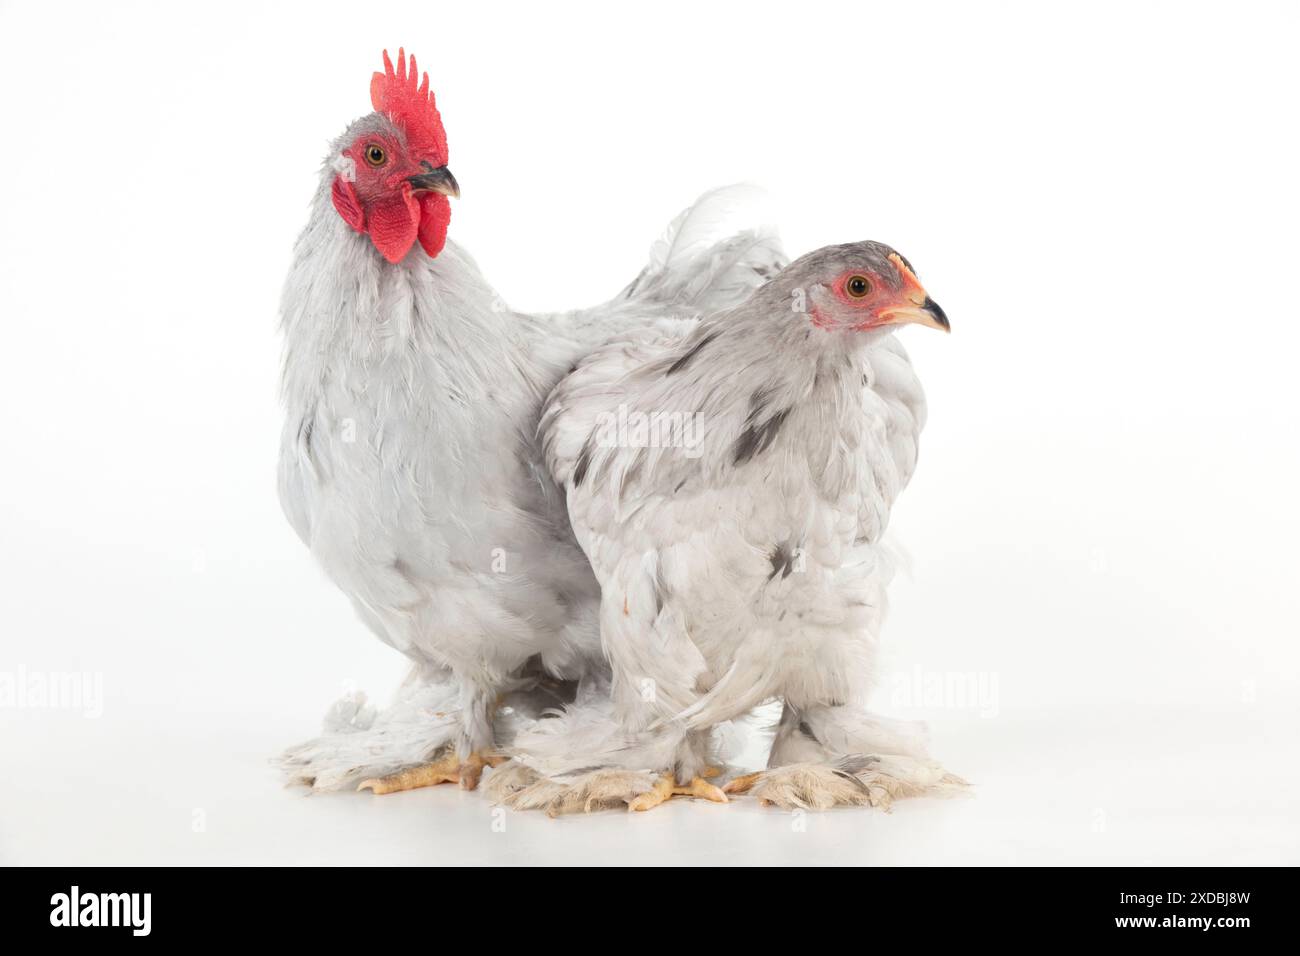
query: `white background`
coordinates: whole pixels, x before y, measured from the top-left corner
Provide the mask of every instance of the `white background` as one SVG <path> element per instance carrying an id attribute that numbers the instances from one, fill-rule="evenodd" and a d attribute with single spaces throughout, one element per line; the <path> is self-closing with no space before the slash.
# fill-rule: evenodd
<path id="1" fill-rule="evenodd" d="M 175 5 L 0 5 L 0 306 L 1 310 L 0 673 L 90 672 L 103 680 L 102 717 L 67 709 L 0 706 L 0 861 L 11 863 L 459 862 L 1300 863 L 1297 811 L 1298 395 L 1297 8 L 1287 4 L 656 3 L 650 4 Z M 779 200 L 788 250 L 874 237 L 904 250 L 953 321 L 953 335 L 903 331 L 932 403 L 919 472 L 894 515 L 914 569 L 896 584 L 880 710 L 932 720 L 935 755 L 978 785 L 974 799 L 901 803 L 892 815 L 853 810 L 799 818 L 744 802 L 560 820 L 512 813 L 499 833 L 483 796 L 451 790 L 306 798 L 282 787 L 267 759 L 315 731 L 328 703 L 352 686 L 385 697 L 403 665 L 359 624 L 281 518 L 275 496 L 279 287 L 328 141 L 368 108 L 368 83 L 382 47 L 414 49 L 436 88 L 463 194 L 450 227 L 513 306 L 544 310 L 601 301 L 631 279 L 666 220 L 706 188 L 742 179 L 766 185 Z M 926 681 L 982 680 L 984 704 L 951 692 L 927 698 Z"/>

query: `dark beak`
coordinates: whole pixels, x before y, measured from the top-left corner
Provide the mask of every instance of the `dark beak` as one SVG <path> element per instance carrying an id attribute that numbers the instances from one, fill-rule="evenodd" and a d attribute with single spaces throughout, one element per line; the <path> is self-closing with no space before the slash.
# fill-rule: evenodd
<path id="1" fill-rule="evenodd" d="M 458 184 L 455 178 L 447 167 L 443 166 L 420 174 L 408 177 L 407 181 L 415 191 L 431 191 L 455 198 L 459 198 L 460 194 Z"/>
<path id="2" fill-rule="evenodd" d="M 926 299 L 922 305 L 922 309 L 930 313 L 933 317 L 938 327 L 945 331 L 950 331 L 950 324 L 945 312 L 934 300 L 927 295 Z"/>

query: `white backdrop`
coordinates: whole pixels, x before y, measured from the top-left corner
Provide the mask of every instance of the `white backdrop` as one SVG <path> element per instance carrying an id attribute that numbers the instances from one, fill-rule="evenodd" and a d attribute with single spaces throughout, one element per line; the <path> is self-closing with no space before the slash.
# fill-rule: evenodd
<path id="1" fill-rule="evenodd" d="M 666 861 L 1300 863 L 1295 734 L 1298 721 L 1300 315 L 1292 288 L 1298 259 L 1297 8 L 1283 3 L 1236 4 L 672 3 L 221 5 L 0 4 L 2 407 L 0 526 L 0 861 L 9 863 Z M 801 819 L 746 803 L 564 820 L 510 814 L 502 825 L 482 797 L 450 790 L 311 798 L 281 788 L 267 758 L 315 731 L 328 702 L 354 686 L 384 698 L 402 671 L 401 659 L 366 633 L 283 521 L 275 497 L 279 286 L 328 141 L 368 108 L 368 81 L 383 48 L 402 44 L 431 72 L 462 191 L 450 228 L 513 306 L 544 310 L 600 301 L 631 279 L 666 220 L 708 187 L 743 179 L 775 194 L 791 253 L 849 239 L 880 238 L 906 253 L 953 321 L 953 335 L 903 331 L 931 399 L 919 473 L 894 514 L 914 570 L 896 585 L 881 710 L 931 719 L 936 756 L 979 785 L 974 800 L 905 802 L 891 815 L 844 811 Z M 18 690 L 62 674 L 88 675 L 87 694 L 54 707 Z"/>

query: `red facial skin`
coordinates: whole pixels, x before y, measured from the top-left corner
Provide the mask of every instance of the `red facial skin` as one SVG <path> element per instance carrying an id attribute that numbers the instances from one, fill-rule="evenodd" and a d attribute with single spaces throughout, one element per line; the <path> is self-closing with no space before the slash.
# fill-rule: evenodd
<path id="1" fill-rule="evenodd" d="M 864 270 L 850 270 L 839 275 L 830 287 L 834 301 L 834 309 L 825 311 L 814 305 L 810 310 L 813 325 L 827 330 L 848 329 L 861 332 L 892 323 L 890 317 L 882 314 L 887 310 L 925 300 L 925 293 L 919 282 L 908 269 L 902 267 L 897 271 L 902 280 L 902 287 L 894 291 L 888 281 L 898 281 L 896 276 L 887 281 L 875 272 Z M 853 297 L 847 290 L 847 283 L 855 276 L 863 276 L 871 283 L 871 289 L 864 297 Z"/>
<path id="2" fill-rule="evenodd" d="M 414 156 L 392 136 L 373 135 L 360 138 L 344 151 L 355 167 L 355 178 L 351 182 L 340 172 L 332 184 L 332 199 L 337 212 L 352 229 L 369 235 L 377 250 L 391 263 L 401 262 L 416 240 L 430 257 L 436 257 L 444 247 L 451 213 L 449 199 L 440 193 L 424 190 L 416 192 L 406 179 L 446 164 L 445 156 Z M 384 161 L 376 167 L 367 160 L 367 151 L 372 144 L 384 150 Z"/>
<path id="3" fill-rule="evenodd" d="M 877 321 L 877 311 L 895 304 L 896 297 L 882 278 L 873 272 L 861 270 L 850 270 L 838 276 L 831 286 L 835 307 L 831 315 L 814 304 L 810 310 L 811 318 L 814 325 L 825 330 L 850 329 L 857 331 L 865 331 Z M 846 285 L 853 276 L 864 276 L 871 282 L 871 289 L 866 296 L 855 298 L 846 292 Z"/>

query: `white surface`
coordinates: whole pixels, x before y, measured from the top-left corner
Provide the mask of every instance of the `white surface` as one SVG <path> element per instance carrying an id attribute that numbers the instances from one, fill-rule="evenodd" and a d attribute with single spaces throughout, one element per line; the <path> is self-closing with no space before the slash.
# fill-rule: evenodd
<path id="1" fill-rule="evenodd" d="M 3 92 L 0 399 L 5 410 L 0 516 L 0 675 L 88 672 L 103 680 L 102 717 L 67 708 L 0 706 L 0 861 L 8 863 L 462 862 L 1297 863 L 1298 564 L 1297 200 L 1295 9 L 1281 4 L 1214 6 L 801 4 L 800 8 L 655 4 L 654 12 L 457 7 L 246 9 L 0 7 L 0 88 Z M 669 216 L 709 186 L 745 178 L 769 186 L 783 204 L 789 249 L 874 237 L 904 250 L 953 320 L 953 336 L 903 333 L 932 399 L 919 472 L 894 518 L 915 570 L 896 586 L 882 711 L 932 719 L 936 755 L 979 785 L 975 799 L 902 803 L 893 815 L 851 811 L 795 818 L 745 803 L 555 821 L 512 813 L 499 833 L 484 799 L 447 789 L 394 796 L 305 797 L 283 789 L 265 761 L 282 747 L 314 733 L 327 704 L 350 686 L 386 695 L 402 664 L 359 626 L 280 517 L 274 495 L 278 290 L 326 142 L 367 107 L 367 82 L 382 47 L 404 44 L 431 68 L 464 197 L 450 227 L 515 306 L 540 309 L 594 301 L 622 287 Z M 948 674 L 984 681 L 984 707 L 952 693 L 919 702 L 911 687 Z"/>

